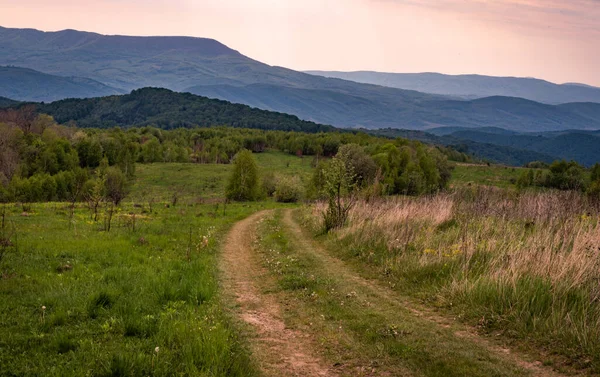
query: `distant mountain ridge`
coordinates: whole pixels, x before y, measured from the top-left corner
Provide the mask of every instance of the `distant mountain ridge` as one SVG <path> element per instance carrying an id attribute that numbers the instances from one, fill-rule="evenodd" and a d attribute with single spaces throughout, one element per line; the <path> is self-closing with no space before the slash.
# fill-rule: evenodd
<path id="1" fill-rule="evenodd" d="M 306 71 L 308 73 L 325 77 L 335 78 L 396 88 L 420 91 L 426 93 L 455 96 L 471 99 L 495 96 L 517 97 L 548 104 L 559 104 L 575 102 L 593 102 L 600 103 L 600 89 L 589 85 L 576 83 L 556 84 L 543 80 L 531 78 L 505 77 L 499 77 L 479 75 L 448 75 L 436 73 L 389 73 L 366 71 L 347 72 L 327 71 Z"/>
<path id="2" fill-rule="evenodd" d="M 574 160 L 586 166 L 590 166 L 600 161 L 600 130 L 594 131 L 568 130 L 556 132 L 522 133 L 496 128 L 473 129 L 457 127 L 441 127 L 424 132 L 399 130 L 394 134 L 401 137 L 408 137 L 412 133 L 412 138 L 433 143 L 452 146 L 461 151 L 472 153 L 478 157 L 506 163 L 519 165 L 536 160 L 550 162 L 557 159 Z M 391 130 L 387 130 L 388 135 L 393 132 Z"/>
<path id="3" fill-rule="evenodd" d="M 180 93 L 160 88 L 142 88 L 128 94 L 86 99 L 67 99 L 49 103 L 34 103 L 38 112 L 52 115 L 59 123 L 66 124 L 73 122 L 81 127 L 107 128 L 111 127 L 152 126 L 167 129 L 179 127 L 212 126 L 226 125 L 236 127 L 305 132 L 321 132 L 340 131 L 334 127 L 303 120 L 291 115 L 252 108 L 247 106 L 185 93 Z M 536 160 L 550 162 L 559 158 L 574 159 L 589 166 L 600 159 L 600 131 L 584 131 L 574 130 L 534 133 L 521 133 L 493 127 L 486 127 L 478 130 L 461 127 L 432 128 L 429 133 L 424 131 L 395 129 L 363 130 L 375 134 L 391 137 L 402 137 L 419 140 L 432 144 L 450 146 L 459 151 L 471 154 L 478 158 L 511 165 L 521 165 Z M 18 108 L 29 103 L 21 103 L 0 97 L 0 107 Z"/>
<path id="4" fill-rule="evenodd" d="M 111 36 L 68 30 L 57 32 L 45 32 L 29 29 L 14 29 L 0 28 L 0 65 L 10 65 L 32 69 L 51 75 L 66 77 L 82 77 L 97 81 L 112 88 L 125 91 L 145 87 L 159 87 L 221 99 L 264 109 L 295 115 L 302 119 L 342 127 L 426 129 L 444 126 L 469 127 L 473 128 L 493 126 L 518 131 L 556 131 L 566 129 L 600 129 L 600 104 L 579 104 L 552 106 L 516 98 L 494 97 L 471 101 L 457 100 L 449 97 L 350 81 L 316 76 L 279 67 L 273 67 L 254 60 L 212 39 L 184 37 L 145 37 Z M 6 97 L 15 99 L 14 93 L 6 93 Z"/>
<path id="5" fill-rule="evenodd" d="M 63 77 L 46 74 L 31 69 L 18 67 L 6 66 L 0 66 L 0 96 L 9 97 L 16 100 L 42 102 L 50 102 L 66 98 L 86 98 L 104 96 L 118 94 L 123 94 L 123 91 L 113 88 L 91 79 L 76 77 Z"/>

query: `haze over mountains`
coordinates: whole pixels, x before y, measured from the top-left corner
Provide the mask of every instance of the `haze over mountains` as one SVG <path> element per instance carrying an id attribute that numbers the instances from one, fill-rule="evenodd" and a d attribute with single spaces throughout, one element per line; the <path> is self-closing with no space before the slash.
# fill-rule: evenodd
<path id="1" fill-rule="evenodd" d="M 512 165 L 523 165 L 532 161 L 541 161 L 549 163 L 557 159 L 574 160 L 586 166 L 591 166 L 600 160 L 600 131 L 592 131 L 570 130 L 558 132 L 520 133 L 492 127 L 486 127 L 478 129 L 455 127 L 443 127 L 425 131 L 384 129 L 373 132 L 379 135 L 393 137 L 401 137 L 419 140 L 431 144 L 451 146 L 458 150 L 475 156 L 481 159 Z"/>
<path id="2" fill-rule="evenodd" d="M 469 101 L 444 96 L 312 75 L 283 68 L 270 66 L 247 57 L 215 40 L 185 37 L 142 37 L 108 36 L 71 30 L 56 32 L 45 32 L 29 29 L 14 29 L 0 28 L 0 65 L 30 68 L 40 73 L 26 72 L 46 83 L 37 86 L 20 75 L 9 75 L 13 81 L 2 85 L 3 89 L 13 86 L 21 87 L 21 95 L 15 89 L 1 92 L 0 96 L 35 101 L 52 101 L 57 96 L 95 97 L 100 89 L 127 92 L 133 89 L 151 86 L 192 93 L 249 105 L 263 109 L 289 113 L 310 121 L 344 127 L 426 129 L 444 126 L 471 127 L 493 126 L 519 131 L 554 131 L 568 129 L 600 129 L 600 104 L 587 103 L 554 106 L 522 99 L 495 96 Z M 87 93 L 61 92 L 66 86 L 60 80 L 72 84 L 83 81 L 91 87 Z"/>
<path id="3" fill-rule="evenodd" d="M 92 79 L 76 77 L 65 77 L 50 75 L 26 68 L 5 66 L 0 68 L 0 96 L 9 97 L 15 100 L 40 102 L 45 101 L 54 101 L 66 98 L 84 98 L 97 97 L 124 93 L 124 91 L 110 87 Z"/>
<path id="4" fill-rule="evenodd" d="M 428 93 L 461 97 L 471 99 L 495 96 L 517 97 L 548 104 L 561 104 L 575 102 L 593 102 L 600 103 L 600 88 L 576 83 L 563 84 L 559 85 L 543 80 L 532 78 L 502 77 L 496 77 L 477 75 L 447 75 L 436 73 L 389 73 L 365 71 L 349 72 L 321 71 L 306 71 L 309 73 L 325 77 L 336 78 L 358 82 L 418 91 Z"/>

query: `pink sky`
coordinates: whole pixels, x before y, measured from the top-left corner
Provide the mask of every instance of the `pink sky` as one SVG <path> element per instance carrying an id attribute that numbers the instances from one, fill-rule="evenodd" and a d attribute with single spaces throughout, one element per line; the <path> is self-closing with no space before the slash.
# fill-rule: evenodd
<path id="1" fill-rule="evenodd" d="M 522 76 L 537 77 L 556 82 L 580 82 L 600 86 L 600 0 L 308 0 L 103 0 L 0 0 L 0 25 L 6 27 L 27 27 L 50 31 L 70 28 L 107 34 L 148 35 L 183 35 L 214 38 L 257 60 L 298 70 L 371 70 L 391 72 L 439 72 L 452 74 L 471 73 L 501 76 Z"/>

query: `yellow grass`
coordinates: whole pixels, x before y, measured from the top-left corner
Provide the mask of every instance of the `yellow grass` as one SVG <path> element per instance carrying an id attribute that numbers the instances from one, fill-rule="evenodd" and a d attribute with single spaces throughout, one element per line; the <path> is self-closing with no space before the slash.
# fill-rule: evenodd
<path id="1" fill-rule="evenodd" d="M 423 296 L 433 297 L 441 305 L 462 305 L 460 314 L 468 318 L 494 317 L 498 323 L 489 326 L 496 331 L 510 330 L 521 338 L 531 336 L 545 346 L 552 345 L 558 352 L 584 361 L 600 371 L 600 304 L 600 220 L 598 206 L 588 202 L 584 195 L 569 192 L 523 193 L 481 188 L 419 198 L 397 197 L 358 202 L 351 211 L 347 226 L 331 234 L 341 254 L 380 268 L 382 276 Z M 317 227 L 326 204 L 313 205 L 310 217 Z"/>

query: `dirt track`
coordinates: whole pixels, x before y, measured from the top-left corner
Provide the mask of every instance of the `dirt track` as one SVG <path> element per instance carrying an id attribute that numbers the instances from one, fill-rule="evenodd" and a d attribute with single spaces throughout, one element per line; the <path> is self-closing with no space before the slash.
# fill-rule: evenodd
<path id="1" fill-rule="evenodd" d="M 267 212 L 261 212 L 237 223 L 231 230 L 224 244 L 221 266 L 224 278 L 224 287 L 229 294 L 235 296 L 239 309 L 239 314 L 244 321 L 252 326 L 256 335 L 252 342 L 253 353 L 258 360 L 259 365 L 266 376 L 337 376 L 319 357 L 312 352 L 311 341 L 309 336 L 286 327 L 281 316 L 281 308 L 277 301 L 272 296 L 263 293 L 259 287 L 259 282 L 264 281 L 266 274 L 253 252 L 252 243 L 255 237 L 256 224 Z"/>
<path id="2" fill-rule="evenodd" d="M 265 293 L 274 282 L 268 272 L 262 266 L 258 255 L 253 248 L 258 223 L 271 213 L 264 210 L 234 225 L 226 239 L 223 250 L 221 267 L 224 279 L 225 294 L 234 297 L 238 305 L 237 312 L 240 318 L 252 327 L 254 335 L 251 340 L 253 354 L 264 374 L 268 376 L 337 376 L 336 369 L 320 357 L 318 343 L 314 340 L 315 335 L 287 328 L 282 318 L 282 303 L 273 294 Z M 291 215 L 291 209 L 284 212 L 283 227 L 290 238 L 291 244 L 299 252 L 308 254 L 320 261 L 326 273 L 341 280 L 349 287 L 354 287 L 376 303 L 376 310 L 386 316 L 397 316 L 400 310 L 410 313 L 403 316 L 405 321 L 413 322 L 422 328 L 423 324 L 435 329 L 434 333 L 445 334 L 446 347 L 454 348 L 453 344 L 468 342 L 472 348 L 489 355 L 499 363 L 513 366 L 529 375 L 543 377 L 558 377 L 562 375 L 536 362 L 529 361 L 528 358 L 491 342 L 468 327 L 436 313 L 417 304 L 375 281 L 364 279 L 344 262 L 332 256 L 323 248 L 306 235 Z M 401 375 L 421 375 L 417 369 Z"/>

